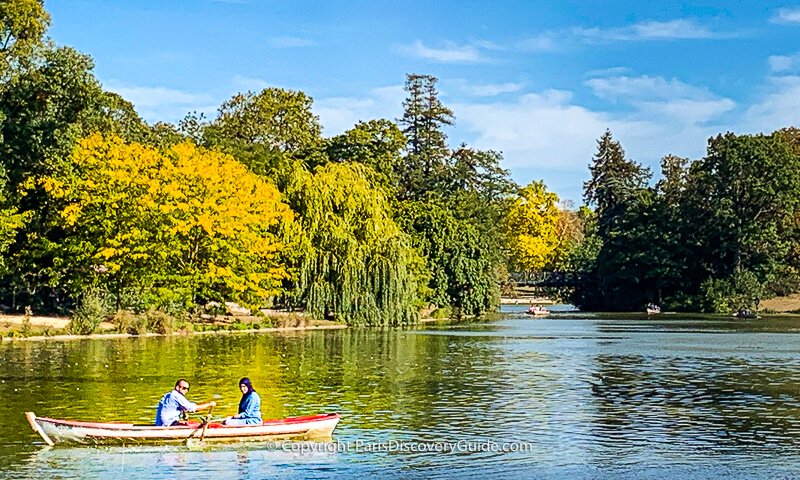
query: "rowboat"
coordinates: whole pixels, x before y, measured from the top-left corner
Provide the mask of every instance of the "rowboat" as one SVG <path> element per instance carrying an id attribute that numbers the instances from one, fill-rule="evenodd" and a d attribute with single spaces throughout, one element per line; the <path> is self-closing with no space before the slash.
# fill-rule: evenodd
<path id="1" fill-rule="evenodd" d="M 546 316 L 550 314 L 550 311 L 546 308 L 541 306 L 537 306 L 531 305 L 526 312 L 527 314 L 535 316 Z"/>
<path id="2" fill-rule="evenodd" d="M 261 425 L 228 426 L 221 423 L 211 422 L 204 428 L 205 422 L 190 422 L 186 425 L 166 427 L 141 424 L 88 422 L 37 417 L 33 412 L 26 412 L 26 416 L 32 428 L 49 445 L 62 442 L 71 442 L 87 444 L 185 441 L 203 436 L 203 440 L 262 440 L 285 439 L 318 439 L 330 437 L 340 420 L 339 413 L 330 413 L 270 420 L 265 420 Z"/>

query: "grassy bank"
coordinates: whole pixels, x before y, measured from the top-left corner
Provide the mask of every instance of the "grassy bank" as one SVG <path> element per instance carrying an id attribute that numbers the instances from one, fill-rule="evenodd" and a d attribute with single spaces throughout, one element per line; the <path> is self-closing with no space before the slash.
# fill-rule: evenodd
<path id="1" fill-rule="evenodd" d="M 265 332 L 319 329 L 346 328 L 346 325 L 332 321 L 311 319 L 297 313 L 287 313 L 265 316 L 218 316 L 197 321 L 175 319 L 164 314 L 150 314 L 136 315 L 126 312 L 119 312 L 108 321 L 100 322 L 92 335 L 77 335 L 71 332 L 69 326 L 71 320 L 67 317 L 30 316 L 20 315 L 0 315 L 0 337 L 4 340 L 24 340 L 100 338 L 116 338 L 140 336 L 177 335 L 248 332 Z"/>

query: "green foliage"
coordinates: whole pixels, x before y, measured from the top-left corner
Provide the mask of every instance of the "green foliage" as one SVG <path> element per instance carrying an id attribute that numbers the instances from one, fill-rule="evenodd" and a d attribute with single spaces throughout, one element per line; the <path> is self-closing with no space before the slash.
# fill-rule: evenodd
<path id="1" fill-rule="evenodd" d="M 203 145 L 212 146 L 232 155 L 256 173 L 273 178 L 282 190 L 287 182 L 286 176 L 292 172 L 294 160 L 301 160 L 309 167 L 328 161 L 321 153 L 322 144 L 320 120 L 311 111 L 312 99 L 302 92 L 272 88 L 268 88 L 256 94 L 251 92 L 236 95 L 219 107 L 217 119 L 206 125 L 201 118 L 188 117 L 181 125 L 182 130 L 191 138 L 202 139 Z"/>
<path id="2" fill-rule="evenodd" d="M 69 156 L 78 138 L 93 131 L 114 131 L 129 137 L 141 136 L 145 129 L 130 104 L 116 95 L 104 92 L 92 73 L 93 64 L 90 58 L 69 48 L 56 48 L 49 45 L 37 49 L 30 63 L 24 68 L 17 68 L 9 81 L 0 87 L 0 130 L 3 140 L 0 144 L 0 164 L 8 173 L 9 200 L 15 204 L 18 213 L 25 216 L 25 226 L 18 231 L 15 244 L 10 247 L 7 256 L 11 267 L 8 273 L 0 278 L 0 293 L 11 299 L 12 308 L 27 303 L 50 310 L 67 303 L 64 287 L 58 280 L 62 272 L 52 253 L 65 234 L 54 226 L 53 217 L 55 212 L 38 180 L 45 176 L 59 175 L 69 168 Z"/>
<path id="3" fill-rule="evenodd" d="M 391 216 L 391 209 L 385 194 L 381 189 L 373 187 L 368 180 L 375 174 L 368 167 L 354 163 L 333 163 L 319 168 L 312 174 L 299 167 L 287 191 L 290 203 L 298 213 L 307 239 L 306 253 L 302 259 L 297 295 L 304 301 L 307 311 L 315 318 L 331 317 L 355 325 L 393 325 L 416 322 L 418 317 L 417 280 L 422 261 L 418 254 L 409 244 L 409 239 L 397 226 Z"/>
<path id="4" fill-rule="evenodd" d="M 430 302 L 439 307 L 452 306 L 457 315 L 478 315 L 496 308 L 499 296 L 499 291 L 494 271 L 494 259 L 491 247 L 472 223 L 455 218 L 451 212 L 434 203 L 418 202 L 404 202 L 399 213 L 399 218 L 405 230 L 412 233 L 414 243 L 425 255 L 431 276 L 428 284 L 431 292 Z"/>
<path id="5" fill-rule="evenodd" d="M 800 259 L 798 244 L 800 237 L 800 159 L 796 133 L 789 129 L 770 135 L 721 135 L 711 139 L 706 157 L 690 164 L 686 159 L 667 155 L 662 162 L 663 177 L 652 189 L 641 185 L 642 171 L 622 161 L 621 147 L 607 134 L 602 140 L 587 190 L 587 199 L 598 204 L 600 248 L 593 264 L 583 266 L 594 280 L 576 289 L 576 303 L 585 308 L 620 309 L 640 309 L 642 304 L 653 301 L 675 308 L 729 311 L 750 306 L 753 298 L 795 291 Z M 612 163 L 620 168 L 605 168 Z M 616 158 L 614 162 L 603 159 Z"/>
<path id="6" fill-rule="evenodd" d="M 797 215 L 800 210 L 800 158 L 792 149 L 782 134 L 737 136 L 729 133 L 715 138 L 709 142 L 708 156 L 693 165 L 690 172 L 693 204 L 699 234 L 705 244 L 715 246 L 708 257 L 709 274 L 719 278 L 734 275 L 742 270 L 754 271 L 762 280 L 790 255 L 797 244 L 798 234 Z"/>
<path id="7" fill-rule="evenodd" d="M 399 122 L 408 141 L 407 148 L 408 154 L 400 165 L 401 199 L 420 199 L 425 197 L 428 192 L 436 192 L 441 189 L 447 177 L 449 151 L 446 144 L 446 136 L 441 128 L 453 124 L 453 112 L 440 102 L 436 88 L 437 79 L 429 75 L 408 74 L 405 89 L 409 93 L 404 103 L 404 115 Z"/>
<path id="8" fill-rule="evenodd" d="M 368 166 L 377 174 L 374 179 L 369 179 L 372 183 L 388 189 L 396 189 L 399 181 L 398 174 L 402 162 L 401 153 L 406 143 L 405 137 L 396 124 L 387 120 L 372 120 L 367 122 L 360 122 L 352 129 L 327 141 L 326 150 L 329 160 L 335 162 L 343 162 L 354 161 Z"/>
<path id="9" fill-rule="evenodd" d="M 704 311 L 722 313 L 728 313 L 744 309 L 753 309 L 756 300 L 761 298 L 764 291 L 756 275 L 752 272 L 743 271 L 727 279 L 718 279 L 710 278 L 701 283 L 700 292 Z"/>
<path id="10" fill-rule="evenodd" d="M 44 9 L 43 0 L 3 0 L 0 4 L 0 80 L 6 81 L 13 68 L 23 59 L 31 54 L 35 48 L 41 44 L 43 36 L 50 22 L 50 16 Z"/>
<path id="11" fill-rule="evenodd" d="M 84 335 L 95 333 L 100 324 L 107 318 L 111 311 L 106 292 L 98 288 L 94 288 L 89 290 L 85 291 L 80 301 L 71 318 L 68 328 L 70 333 Z"/>
<path id="12" fill-rule="evenodd" d="M 618 141 L 613 140 L 611 133 L 608 129 L 598 142 L 598 150 L 593 158 L 589 168 L 591 177 L 584 185 L 584 196 L 587 204 L 596 205 L 601 237 L 606 237 L 608 229 L 612 228 L 611 222 L 621 214 L 624 210 L 635 198 L 639 191 L 645 187 L 650 175 L 649 171 L 640 165 L 625 158 L 625 153 Z"/>

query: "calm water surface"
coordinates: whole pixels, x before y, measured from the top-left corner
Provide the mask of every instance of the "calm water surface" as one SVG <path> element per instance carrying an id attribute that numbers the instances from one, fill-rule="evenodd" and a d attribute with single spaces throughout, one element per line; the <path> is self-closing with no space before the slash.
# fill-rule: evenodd
<path id="1" fill-rule="evenodd" d="M 408 330 L 355 329 L 274 334 L 5 343 L 0 348 L 0 478 L 332 478 L 337 477 L 474 478 L 798 478 L 800 472 L 800 321 L 791 319 L 747 322 L 719 319 L 598 317 L 576 314 L 533 320 L 512 309 L 498 320 L 461 325 L 430 325 Z M 197 401 L 217 400 L 219 415 L 234 414 L 239 400 L 238 378 L 249 375 L 262 398 L 265 418 L 338 411 L 343 417 L 330 443 L 241 443 L 190 449 L 185 446 L 47 447 L 27 426 L 23 411 L 63 418 L 151 422 L 159 399 L 183 375 L 193 384 L 188 398 Z"/>

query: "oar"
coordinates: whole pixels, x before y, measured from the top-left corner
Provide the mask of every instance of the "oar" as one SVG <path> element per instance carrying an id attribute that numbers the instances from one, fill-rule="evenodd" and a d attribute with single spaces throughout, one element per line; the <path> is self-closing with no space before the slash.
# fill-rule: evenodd
<path id="1" fill-rule="evenodd" d="M 198 431 L 201 431 L 200 441 L 202 441 L 205 431 L 208 425 L 212 419 L 213 405 L 209 410 L 209 411 L 206 417 L 193 431 L 187 438 L 186 444 L 191 445 L 191 441 Z"/>
<path id="2" fill-rule="evenodd" d="M 201 433 L 200 440 L 202 443 L 206 429 L 211 420 L 214 406 L 211 406 L 207 415 L 205 423 L 203 425 L 202 431 Z"/>

